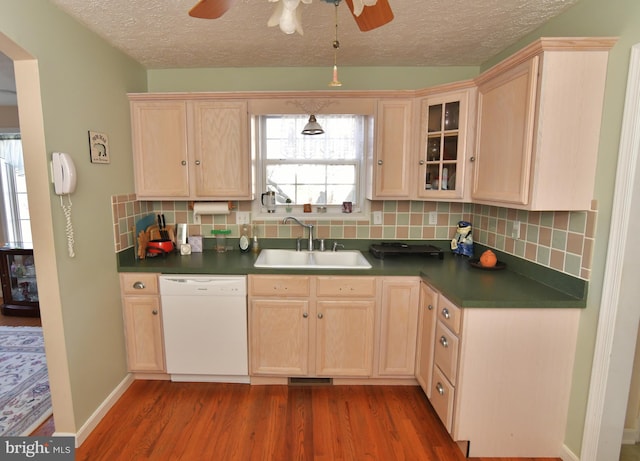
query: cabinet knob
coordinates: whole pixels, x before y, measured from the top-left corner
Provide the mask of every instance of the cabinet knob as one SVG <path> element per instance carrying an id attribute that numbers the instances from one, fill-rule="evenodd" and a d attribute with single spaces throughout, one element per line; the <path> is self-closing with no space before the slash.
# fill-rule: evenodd
<path id="1" fill-rule="evenodd" d="M 186 166 L 187 164 L 186 160 L 182 160 L 181 163 L 182 166 Z"/>
<path id="2" fill-rule="evenodd" d="M 308 313 L 306 312 L 303 313 L 303 318 L 308 318 Z"/>
<path id="3" fill-rule="evenodd" d="M 158 315 L 158 311 L 154 309 L 153 311 L 152 309 L 152 314 L 154 315 Z"/>
<path id="4" fill-rule="evenodd" d="M 439 381 L 436 385 L 436 389 L 437 391 L 440 395 L 444 395 L 445 391 L 443 386 Z"/>
<path id="5" fill-rule="evenodd" d="M 425 163 L 425 162 L 422 158 L 419 162 L 419 165 L 424 165 Z"/>
<path id="6" fill-rule="evenodd" d="M 445 319 L 450 319 L 450 314 L 447 308 L 443 308 L 441 313 Z"/>
<path id="7" fill-rule="evenodd" d="M 133 284 L 133 288 L 136 289 L 144 289 L 146 288 L 143 282 L 139 281 L 137 281 Z"/>
<path id="8" fill-rule="evenodd" d="M 378 165 L 382 165 L 383 164 L 383 160 L 378 160 L 377 163 Z"/>
<path id="9" fill-rule="evenodd" d="M 469 160 L 472 162 L 474 162 L 476 160 L 475 156 L 471 156 Z"/>
<path id="10" fill-rule="evenodd" d="M 195 163 L 195 164 L 199 166 L 201 164 L 200 160 L 196 160 Z"/>
<path id="11" fill-rule="evenodd" d="M 449 347 L 448 346 L 448 342 L 446 337 L 445 336 L 441 336 L 440 340 L 439 340 L 441 345 L 445 348 Z"/>
<path id="12" fill-rule="evenodd" d="M 317 317 L 319 318 L 317 319 L 321 319 L 323 318 L 323 314 L 322 313 L 318 313 Z"/>
<path id="13" fill-rule="evenodd" d="M 433 305 L 429 304 L 427 307 L 428 310 L 433 310 Z"/>

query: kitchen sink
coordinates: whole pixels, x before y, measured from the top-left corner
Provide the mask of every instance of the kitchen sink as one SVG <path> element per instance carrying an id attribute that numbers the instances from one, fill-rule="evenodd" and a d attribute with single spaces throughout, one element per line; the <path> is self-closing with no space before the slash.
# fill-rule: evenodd
<path id="1" fill-rule="evenodd" d="M 269 268 L 280 269 L 284 268 L 303 269 L 369 269 L 372 267 L 359 250 L 345 250 L 333 252 L 329 251 L 300 251 L 285 249 L 263 249 L 254 264 L 255 268 Z"/>

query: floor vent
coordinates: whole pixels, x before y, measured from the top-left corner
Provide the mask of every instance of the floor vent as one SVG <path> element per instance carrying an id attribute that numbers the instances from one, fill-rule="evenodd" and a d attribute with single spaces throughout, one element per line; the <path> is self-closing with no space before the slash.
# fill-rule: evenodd
<path id="1" fill-rule="evenodd" d="M 301 378 L 290 377 L 288 383 L 289 385 L 304 386 L 315 386 L 328 385 L 332 385 L 332 378 L 307 378 L 299 377 Z"/>

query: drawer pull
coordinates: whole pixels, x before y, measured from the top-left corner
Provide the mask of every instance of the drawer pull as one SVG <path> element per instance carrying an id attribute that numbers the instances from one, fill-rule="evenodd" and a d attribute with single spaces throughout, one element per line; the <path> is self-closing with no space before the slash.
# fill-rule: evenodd
<path id="1" fill-rule="evenodd" d="M 321 319 L 323 318 L 323 314 L 322 313 L 318 313 L 317 317 L 319 318 L 317 319 Z"/>
<path id="2" fill-rule="evenodd" d="M 445 348 L 449 347 L 448 346 L 448 342 L 446 337 L 445 336 L 441 336 L 440 340 L 440 344 Z"/>
<path id="3" fill-rule="evenodd" d="M 447 308 L 443 308 L 442 310 L 442 314 L 445 319 L 450 319 L 450 317 L 451 317 L 448 309 Z"/>
<path id="4" fill-rule="evenodd" d="M 433 305 L 429 304 L 427 308 L 429 310 L 433 310 Z"/>
<path id="5" fill-rule="evenodd" d="M 303 318 L 308 318 L 308 313 L 306 312 L 303 313 Z"/>
<path id="6" fill-rule="evenodd" d="M 139 281 L 137 281 L 133 284 L 133 288 L 136 289 L 145 289 L 146 287 L 143 282 Z"/>
<path id="7" fill-rule="evenodd" d="M 152 310 L 152 314 L 154 315 L 158 315 L 158 310 L 154 310 L 156 309 Z"/>
<path id="8" fill-rule="evenodd" d="M 440 395 L 444 395 L 445 394 L 445 390 L 443 386 L 439 381 L 436 385 L 436 389 L 437 391 Z"/>

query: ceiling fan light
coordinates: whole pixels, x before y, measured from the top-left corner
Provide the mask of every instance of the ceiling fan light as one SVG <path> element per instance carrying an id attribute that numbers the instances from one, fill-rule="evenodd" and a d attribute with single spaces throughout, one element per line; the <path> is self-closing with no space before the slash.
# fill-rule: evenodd
<path id="1" fill-rule="evenodd" d="M 306 135 L 315 135 L 322 134 L 325 132 L 317 121 L 315 115 L 311 114 L 308 122 L 305 126 L 301 133 L 301 134 Z"/>

